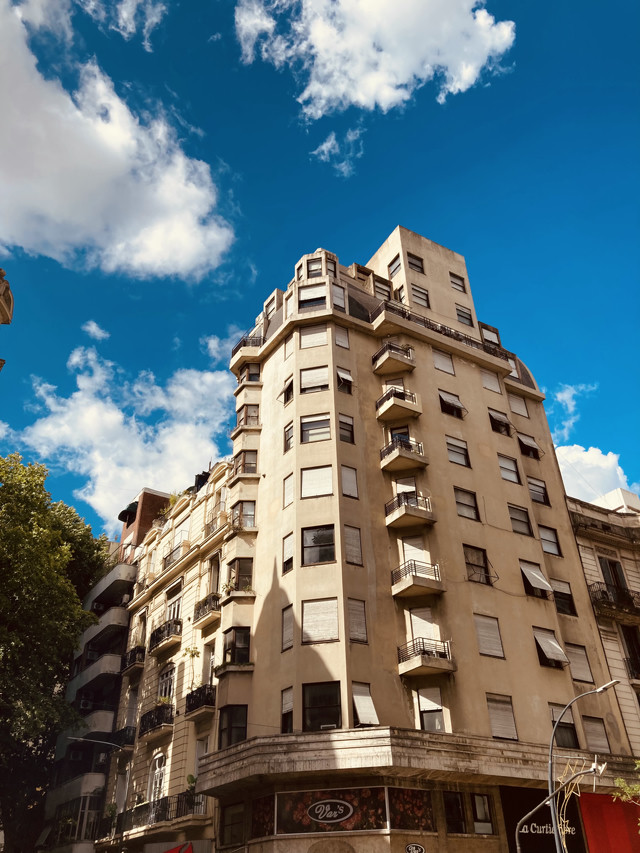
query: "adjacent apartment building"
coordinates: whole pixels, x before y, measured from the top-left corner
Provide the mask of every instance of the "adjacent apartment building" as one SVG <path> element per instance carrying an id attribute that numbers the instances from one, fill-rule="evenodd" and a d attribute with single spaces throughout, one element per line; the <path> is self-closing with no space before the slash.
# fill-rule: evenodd
<path id="1" fill-rule="evenodd" d="M 135 551 L 137 574 L 127 606 L 129 625 L 114 730 L 134 732 L 111 754 L 103 819 L 97 830 L 96 850 L 138 853 L 237 851 L 256 853 L 501 852 L 513 850 L 516 821 L 545 797 L 549 739 L 559 712 L 574 697 L 610 681 L 613 662 L 591 585 L 602 580 L 581 570 L 589 535 L 579 550 L 574 533 L 576 514 L 589 515 L 588 505 L 567 504 L 539 389 L 525 363 L 503 346 L 498 329 L 478 321 L 463 257 L 399 226 L 365 265 L 343 266 L 335 255 L 321 248 L 297 261 L 290 283 L 268 295 L 254 327 L 234 348 L 230 366 L 238 381 L 232 457 L 204 473 L 152 523 Z M 606 754 L 607 768 L 597 783 L 595 797 L 561 802 L 567 850 L 604 853 L 588 834 L 607 820 L 614 777 L 630 775 L 639 734 L 628 677 L 623 685 L 577 702 L 558 728 L 554 775 L 563 778 Z M 554 851 L 547 808 L 526 824 L 521 850 Z M 631 658 L 640 650 L 631 645 L 620 620 L 622 641 Z M 128 507 L 124 538 L 140 507 Z M 631 835 L 615 847 L 617 853 L 633 850 Z M 589 827 L 586 810 L 603 816 Z"/>

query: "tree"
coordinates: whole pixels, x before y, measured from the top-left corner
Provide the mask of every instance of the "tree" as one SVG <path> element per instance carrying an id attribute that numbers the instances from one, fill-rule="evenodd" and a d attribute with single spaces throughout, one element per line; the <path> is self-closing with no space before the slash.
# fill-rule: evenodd
<path id="1" fill-rule="evenodd" d="M 635 764 L 635 768 L 637 772 L 637 781 L 630 781 L 620 778 L 616 779 L 615 783 L 618 790 L 613 794 L 614 800 L 621 800 L 625 802 L 630 802 L 640 806 L 640 761 L 636 760 Z M 640 819 L 639 824 L 640 827 Z"/>
<path id="2" fill-rule="evenodd" d="M 81 599 L 110 564 L 106 539 L 94 540 L 90 529 L 72 508 L 61 503 L 53 504 L 45 486 L 47 468 L 38 464 L 23 465 L 19 454 L 0 458 L 0 824 L 5 834 L 5 853 L 25 853 L 32 850 L 42 827 L 44 798 L 49 780 L 56 736 L 67 726 L 76 721 L 75 711 L 65 702 L 64 688 L 79 635 L 96 617 L 83 611 Z"/>

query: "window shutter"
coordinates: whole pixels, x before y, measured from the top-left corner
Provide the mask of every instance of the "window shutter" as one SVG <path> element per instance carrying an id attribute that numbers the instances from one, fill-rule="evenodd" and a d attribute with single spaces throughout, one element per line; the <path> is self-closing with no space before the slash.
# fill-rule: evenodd
<path id="1" fill-rule="evenodd" d="M 283 651 L 292 647 L 293 645 L 293 630 L 294 624 L 293 613 L 293 609 L 292 605 L 290 605 L 282 610 L 282 649 Z"/>
<path id="2" fill-rule="evenodd" d="M 499 378 L 495 372 L 489 370 L 481 369 L 482 383 L 484 388 L 499 393 L 501 393 Z"/>
<path id="3" fill-rule="evenodd" d="M 421 638 L 439 640 L 439 628 L 433 621 L 431 608 L 419 608 L 410 611 L 412 633 L 413 639 L 417 639 Z"/>
<path id="4" fill-rule="evenodd" d="M 402 540 L 403 556 L 404 562 L 413 561 L 420 562 L 418 563 L 426 562 L 423 542 L 422 537 L 418 536 L 419 537 L 407 537 Z"/>
<path id="5" fill-rule="evenodd" d="M 284 479 L 283 484 L 283 503 L 285 507 L 293 502 L 293 475 L 290 475 Z"/>
<path id="6" fill-rule="evenodd" d="M 508 399 L 510 407 L 512 412 L 519 414 L 525 417 L 528 417 L 528 412 L 525 399 L 521 396 L 508 393 Z"/>
<path id="7" fill-rule="evenodd" d="M 345 525 L 344 528 L 345 555 L 346 562 L 358 565 L 362 565 L 362 553 L 361 546 L 360 529 Z"/>
<path id="8" fill-rule="evenodd" d="M 518 433 L 518 439 L 520 443 L 541 453 L 541 450 L 534 438 L 525 434 Z"/>
<path id="9" fill-rule="evenodd" d="M 310 643 L 334 640 L 338 640 L 338 611 L 336 598 L 326 599 L 302 602 L 302 643 Z"/>
<path id="10" fill-rule="evenodd" d="M 291 334 L 285 339 L 284 346 L 284 356 L 285 360 L 289 358 L 292 354 L 293 350 L 293 335 Z"/>
<path id="11" fill-rule="evenodd" d="M 569 644 L 565 644 L 565 648 L 566 654 L 569 660 L 572 679 L 578 681 L 593 682 L 593 677 L 591 672 L 586 649 L 582 646 Z"/>
<path id="12" fill-rule="evenodd" d="M 327 328 L 325 324 L 310 326 L 300 328 L 300 349 L 315 347 L 327 344 Z"/>
<path id="13" fill-rule="evenodd" d="M 370 685 L 365 683 L 352 682 L 352 693 L 359 724 L 364 725 L 379 725 L 377 714 L 370 694 Z"/>
<path id="14" fill-rule="evenodd" d="M 558 661 L 567 664 L 569 661 L 562 648 L 558 642 L 553 631 L 534 627 L 533 631 L 535 639 L 544 654 L 548 659 Z"/>
<path id="15" fill-rule="evenodd" d="M 449 353 L 442 352 L 435 349 L 433 351 L 433 359 L 435 368 L 448 373 L 453 374 L 455 373 L 452 357 Z"/>
<path id="16" fill-rule="evenodd" d="M 294 538 L 292 533 L 283 538 L 283 562 L 289 559 L 293 559 L 294 553 Z"/>
<path id="17" fill-rule="evenodd" d="M 351 383 L 353 382 L 352 376 L 349 370 L 339 367 L 336 368 L 338 377 L 342 380 Z"/>
<path id="18" fill-rule="evenodd" d="M 385 387 L 387 390 L 391 388 L 395 388 L 399 389 L 404 390 L 404 381 L 402 377 L 397 378 L 385 378 Z"/>
<path id="19" fill-rule="evenodd" d="M 322 366 L 322 367 L 303 369 L 300 373 L 300 386 L 302 390 L 328 384 L 328 366 Z"/>
<path id="20" fill-rule="evenodd" d="M 510 430 L 511 424 L 509 420 L 505 414 L 496 410 L 488 409 L 491 418 L 495 419 L 494 420 L 506 425 Z"/>
<path id="21" fill-rule="evenodd" d="M 355 642 L 368 643 L 367 635 L 366 618 L 365 601 L 353 599 L 348 599 L 349 629 L 350 640 Z"/>
<path id="22" fill-rule="evenodd" d="M 552 723 L 555 724 L 558 720 L 562 712 L 564 706 L 558 705 L 550 705 L 552 719 Z M 573 725 L 574 722 L 571 709 L 569 709 L 563 714 L 562 719 L 562 723 L 569 723 Z"/>
<path id="23" fill-rule="evenodd" d="M 399 494 L 409 492 L 416 492 L 416 483 L 414 477 L 410 477 L 408 478 L 400 478 L 396 479 L 395 484 L 395 490 L 396 494 Z"/>
<path id="24" fill-rule="evenodd" d="M 481 654 L 503 658 L 504 654 L 500 633 L 498 619 L 478 614 L 474 614 L 474 618 L 478 642 L 479 650 Z"/>
<path id="25" fill-rule="evenodd" d="M 422 688 L 417 691 L 418 695 L 419 711 L 429 711 L 442 710 L 441 692 L 439 687 L 434 687 L 430 688 Z"/>
<path id="26" fill-rule="evenodd" d="M 335 339 L 336 345 L 340 346 L 344 348 L 349 348 L 349 339 L 348 330 L 340 326 L 335 326 Z"/>
<path id="27" fill-rule="evenodd" d="M 601 718 L 587 717 L 583 716 L 582 721 L 587 744 L 588 751 L 601 755 L 610 752 L 610 747 L 607 736 L 604 722 Z"/>
<path id="28" fill-rule="evenodd" d="M 332 494 L 332 470 L 331 465 L 317 468 L 302 469 L 301 474 L 301 498 L 315 497 Z"/>
<path id="29" fill-rule="evenodd" d="M 571 595 L 571 588 L 569 583 L 551 578 L 550 583 L 551 587 L 554 592 L 565 593 L 563 594 Z"/>
<path id="30" fill-rule="evenodd" d="M 345 310 L 345 289 L 336 284 L 332 285 L 333 303 L 334 307 Z"/>
<path id="31" fill-rule="evenodd" d="M 293 710 L 293 688 L 289 687 L 281 691 L 282 701 L 282 706 L 281 711 L 283 714 L 289 712 Z"/>
<path id="32" fill-rule="evenodd" d="M 521 570 L 533 587 L 549 592 L 553 591 L 552 587 L 545 577 L 540 567 L 536 564 L 521 560 L 520 561 L 520 566 Z"/>
<path id="33" fill-rule="evenodd" d="M 342 476 L 342 493 L 346 496 L 350 496 L 358 499 L 357 475 L 355 469 L 344 465 L 341 466 Z"/>
<path id="34" fill-rule="evenodd" d="M 456 395 L 440 390 L 439 393 L 440 399 L 444 402 L 457 408 L 462 409 L 464 408 L 460 400 Z"/>
<path id="35" fill-rule="evenodd" d="M 285 297 L 285 315 L 287 318 L 291 316 L 293 312 L 293 300 L 291 296 Z"/>
<path id="36" fill-rule="evenodd" d="M 300 302 L 302 303 L 306 301 L 326 297 L 326 284 L 322 283 L 323 284 L 310 285 L 299 287 L 298 292 Z"/>
<path id="37" fill-rule="evenodd" d="M 513 711 L 512 703 L 510 697 L 493 696 L 487 695 L 487 702 L 489 713 L 492 733 L 492 737 L 517 740 L 517 733 Z"/>

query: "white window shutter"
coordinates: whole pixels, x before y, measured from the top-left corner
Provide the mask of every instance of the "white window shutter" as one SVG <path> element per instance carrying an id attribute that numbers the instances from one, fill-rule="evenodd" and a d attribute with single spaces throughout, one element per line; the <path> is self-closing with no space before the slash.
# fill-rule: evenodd
<path id="1" fill-rule="evenodd" d="M 418 695 L 419 709 L 421 711 L 431 711 L 442 710 L 441 692 L 439 687 L 434 687 L 430 688 L 421 688 L 417 690 Z"/>
<path id="2" fill-rule="evenodd" d="M 433 359 L 435 368 L 451 374 L 455 374 L 452 357 L 449 353 L 442 352 L 435 349 L 433 351 Z"/>
<path id="3" fill-rule="evenodd" d="M 504 658 L 504 653 L 499 628 L 499 624 L 497 619 L 493 617 L 489 617 L 478 614 L 474 614 L 474 619 L 476 628 L 479 650 L 481 654 Z"/>
<path id="4" fill-rule="evenodd" d="M 605 754 L 610 752 L 610 746 L 608 740 L 604 723 L 602 719 L 590 717 L 583 717 L 582 721 L 587 744 L 587 748 L 589 751 L 599 755 Z"/>
<path id="5" fill-rule="evenodd" d="M 593 677 L 591 672 L 586 649 L 582 646 L 567 644 L 565 646 L 566 654 L 569 660 L 570 668 L 572 679 L 578 681 L 593 682 Z"/>
<path id="6" fill-rule="evenodd" d="M 349 348 L 349 337 L 348 330 L 340 326 L 335 326 L 335 339 L 336 345 L 340 346 L 344 348 Z"/>
<path id="7" fill-rule="evenodd" d="M 525 399 L 521 396 L 508 393 L 508 400 L 512 412 L 528 417 L 528 411 Z"/>
<path id="8" fill-rule="evenodd" d="M 332 494 L 332 470 L 331 466 L 325 466 L 316 468 L 302 469 L 301 474 L 301 498 L 315 497 Z"/>
<path id="9" fill-rule="evenodd" d="M 545 577 L 539 565 L 522 560 L 520 560 L 520 566 L 521 570 L 525 575 L 533 587 L 550 592 L 552 591 L 552 587 Z"/>
<path id="10" fill-rule="evenodd" d="M 368 640 L 367 635 L 366 618 L 365 601 L 353 599 L 348 599 L 349 629 L 350 640 L 356 642 L 367 643 Z"/>
<path id="11" fill-rule="evenodd" d="M 499 378 L 495 372 L 489 370 L 481 369 L 482 383 L 484 388 L 499 393 L 501 393 Z"/>
<path id="12" fill-rule="evenodd" d="M 284 479 L 283 494 L 283 502 L 285 507 L 289 505 L 293 502 L 293 475 L 290 475 Z"/>
<path id="13" fill-rule="evenodd" d="M 359 724 L 364 725 L 379 725 L 378 717 L 370 693 L 370 685 L 365 683 L 352 682 L 352 693 Z"/>
<path id="14" fill-rule="evenodd" d="M 293 606 L 288 606 L 282 610 L 282 649 L 283 651 L 292 647 L 293 645 L 293 631 L 294 627 L 293 610 Z"/>
<path id="15" fill-rule="evenodd" d="M 358 498 L 357 476 L 356 469 L 344 465 L 341 466 L 342 478 L 342 491 L 343 495 Z"/>
<path id="16" fill-rule="evenodd" d="M 544 654 L 548 659 L 558 661 L 567 664 L 569 661 L 562 648 L 558 642 L 553 631 L 546 629 L 534 628 L 533 631 L 535 639 Z"/>
<path id="17" fill-rule="evenodd" d="M 293 558 L 294 554 L 294 539 L 293 534 L 289 534 L 283 538 L 283 560 L 285 561 Z"/>
<path id="18" fill-rule="evenodd" d="M 362 554 L 360 532 L 361 529 L 345 525 L 344 528 L 345 555 L 346 562 L 358 565 L 362 565 Z"/>
<path id="19" fill-rule="evenodd" d="M 436 640 L 440 640 L 439 630 L 439 626 L 433 622 L 432 613 L 431 608 L 417 608 L 410 611 L 412 633 L 413 639 L 423 638 Z"/>
<path id="20" fill-rule="evenodd" d="M 328 384 L 328 366 L 320 366 L 322 367 L 310 368 L 301 370 L 300 375 L 300 385 L 301 389 L 306 389 Z"/>
<path id="21" fill-rule="evenodd" d="M 493 737 L 508 739 L 517 740 L 517 732 L 513 713 L 513 709 L 510 697 L 487 696 L 487 701 L 489 712 L 492 733 Z"/>
<path id="22" fill-rule="evenodd" d="M 403 557 L 404 563 L 412 560 L 421 563 L 428 562 L 425 558 L 424 546 L 422 537 L 418 536 L 408 537 L 402 539 Z"/>
<path id="23" fill-rule="evenodd" d="M 338 610 L 336 598 L 308 601 L 302 601 L 302 643 L 310 643 L 334 640 L 338 640 Z"/>
<path id="24" fill-rule="evenodd" d="M 289 687 L 281 691 L 282 701 L 282 706 L 281 710 L 282 714 L 287 713 L 293 710 L 293 688 Z"/>
<path id="25" fill-rule="evenodd" d="M 323 284 L 310 285 L 299 287 L 298 292 L 299 298 L 299 302 L 303 302 L 308 300 L 321 298 L 326 296 L 326 284 L 322 283 Z"/>
<path id="26" fill-rule="evenodd" d="M 327 344 L 327 329 L 326 324 L 322 324 L 318 325 L 310 326 L 300 328 L 300 349 L 315 347 Z"/>

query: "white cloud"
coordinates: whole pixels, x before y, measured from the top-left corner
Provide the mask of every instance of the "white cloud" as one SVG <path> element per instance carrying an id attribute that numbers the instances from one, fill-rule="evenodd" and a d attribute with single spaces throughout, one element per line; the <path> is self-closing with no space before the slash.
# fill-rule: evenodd
<path id="1" fill-rule="evenodd" d="M 589 394 L 597 390 L 598 384 L 585 384 L 569 385 L 563 384 L 558 391 L 551 392 L 552 404 L 548 412 L 549 418 L 553 423 L 556 419 L 556 408 L 555 403 L 559 405 L 561 414 L 559 423 L 554 423 L 552 433 L 554 443 L 566 442 L 579 418 L 579 413 L 577 409 L 577 397 Z"/>
<path id="2" fill-rule="evenodd" d="M 110 337 L 110 333 L 99 326 L 98 323 L 93 320 L 89 320 L 82 325 L 82 330 L 93 339 L 99 341 L 107 339 Z"/>
<path id="3" fill-rule="evenodd" d="M 116 364 L 101 359 L 95 349 L 79 347 L 71 353 L 67 366 L 75 375 L 76 389 L 67 396 L 60 395 L 55 387 L 40 379 L 33 379 L 33 387 L 41 408 L 41 415 L 25 430 L 11 435 L 13 443 L 35 450 L 42 460 L 85 478 L 85 484 L 74 495 L 87 502 L 102 519 L 111 534 L 117 529 L 117 512 L 144 486 L 169 491 L 189 486 L 195 474 L 220 457 L 227 421 L 233 409 L 233 378 L 228 371 L 181 369 L 172 374 L 164 384 L 159 384 L 151 372 L 140 373 L 132 382 L 123 381 L 123 371 Z"/>
<path id="4" fill-rule="evenodd" d="M 237 343 L 242 334 L 240 328 L 232 325 L 227 328 L 227 337 L 221 338 L 215 335 L 209 336 L 203 336 L 200 340 L 200 344 L 202 348 L 208 355 L 211 359 L 213 364 L 228 363 L 231 356 L 232 347 Z"/>
<path id="5" fill-rule="evenodd" d="M 586 449 L 580 445 L 556 446 L 556 454 L 565 486 L 568 495 L 587 501 L 592 501 L 596 498 L 614 489 L 619 488 L 634 490 L 634 486 L 629 486 L 627 478 L 619 462 L 619 455 L 612 452 L 604 453 L 601 449 L 594 447 Z"/>
<path id="6" fill-rule="evenodd" d="M 252 62 L 258 50 L 261 58 L 277 67 L 288 66 L 301 77 L 304 87 L 298 99 L 306 117 L 313 119 L 354 106 L 367 110 L 380 109 L 385 112 L 408 101 L 417 88 L 435 79 L 439 87 L 437 100 L 442 103 L 448 95 L 464 92 L 478 82 L 483 71 L 493 71 L 515 40 L 514 22 L 498 22 L 485 10 L 482 0 L 406 0 L 400 4 L 395 0 L 238 0 L 235 16 L 236 28 L 244 62 Z"/>
<path id="7" fill-rule="evenodd" d="M 338 142 L 335 132 L 331 132 L 327 138 L 314 150 L 310 153 L 321 161 L 330 164 L 342 177 L 350 177 L 354 171 L 354 161 L 363 155 L 363 145 L 361 139 L 363 131 L 357 128 L 348 130 L 341 145 Z"/>
<path id="8" fill-rule="evenodd" d="M 218 265 L 233 239 L 232 227 L 216 213 L 217 195 L 208 164 L 187 157 L 166 118 L 160 113 L 143 122 L 116 93 L 112 81 L 92 61 L 79 68 L 79 88 L 71 96 L 56 79 L 45 79 L 37 69 L 36 59 L 27 44 L 27 30 L 19 15 L 28 13 L 35 25 L 49 26 L 42 0 L 32 0 L 28 7 L 13 7 L 8 0 L 0 0 L 0 111 L 4 128 L 0 140 L 0 218 L 1 252 L 18 246 L 30 253 L 46 255 L 68 265 L 84 264 L 136 277 L 165 276 L 200 278 Z"/>

